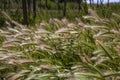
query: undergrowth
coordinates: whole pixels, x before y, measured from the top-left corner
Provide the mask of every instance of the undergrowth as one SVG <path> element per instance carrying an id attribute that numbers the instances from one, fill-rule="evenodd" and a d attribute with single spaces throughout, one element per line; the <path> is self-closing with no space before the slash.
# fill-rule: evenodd
<path id="1" fill-rule="evenodd" d="M 120 19 L 120 15 L 113 13 L 112 16 L 113 18 L 109 19 L 105 18 L 100 18 L 96 13 L 96 12 L 91 9 L 88 10 L 89 14 L 90 15 L 83 16 L 84 22 L 80 21 L 82 20 L 78 18 L 76 18 L 76 23 L 73 23 L 69 21 L 65 18 L 60 20 L 56 18 L 50 19 L 47 23 L 46 21 L 42 21 L 42 22 L 33 27 L 27 26 L 22 25 L 13 20 L 4 12 L 2 12 L 6 19 L 9 24 L 7 27 L 0 29 L 0 79 L 3 80 L 119 80 L 120 78 L 120 27 L 119 23 Z M 10 24 L 14 24 L 15 26 L 13 29 Z"/>

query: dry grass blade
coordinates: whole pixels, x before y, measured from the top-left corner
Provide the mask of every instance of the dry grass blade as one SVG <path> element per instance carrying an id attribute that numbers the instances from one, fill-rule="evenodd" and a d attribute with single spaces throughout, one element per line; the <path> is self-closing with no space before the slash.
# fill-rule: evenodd
<path id="1" fill-rule="evenodd" d="M 8 74 L 8 79 L 11 80 L 20 80 L 18 79 L 26 75 L 26 73 L 29 73 L 31 71 L 29 70 L 23 70 L 17 73 L 11 75 L 13 76 L 10 76 L 10 78 Z"/>
<path id="2" fill-rule="evenodd" d="M 70 29 L 68 28 L 62 28 L 60 29 L 55 32 L 56 34 L 59 33 L 57 34 L 64 33 L 68 33 Z"/>
<path id="3" fill-rule="evenodd" d="M 50 32 L 44 29 L 40 29 L 37 31 L 34 32 L 37 34 L 50 34 Z"/>
<path id="4" fill-rule="evenodd" d="M 62 18 L 62 22 L 67 25 L 68 23 L 69 25 L 69 21 L 65 18 L 63 20 Z"/>
<path id="5" fill-rule="evenodd" d="M 19 63 L 21 65 L 25 64 L 26 65 L 33 63 L 35 62 L 33 60 L 21 59 L 23 60 L 18 60 L 17 63 Z"/>
<path id="6" fill-rule="evenodd" d="M 11 55 L 2 55 L 2 57 L 3 58 L 0 58 L 0 61 L 5 61 L 11 59 L 15 59 L 15 56 Z M 0 57 L 1 57 L 1 56 L 0 54 Z"/>
<path id="7" fill-rule="evenodd" d="M 113 71 L 109 71 L 104 73 L 104 77 L 116 76 L 120 76 L 120 72 Z"/>
<path id="8" fill-rule="evenodd" d="M 101 80 L 103 80 L 105 79 L 98 74 L 87 73 L 89 72 L 86 73 L 78 72 L 73 75 L 81 75 L 89 77 L 93 77 Z"/>
<path id="9" fill-rule="evenodd" d="M 77 25 L 73 23 L 69 23 L 67 26 L 70 28 L 74 29 Z"/>
<path id="10" fill-rule="evenodd" d="M 2 11 L 1 10 L 2 13 L 8 21 L 12 22 L 10 23 L 17 25 L 15 26 L 23 27 L 23 25 L 18 23 L 18 22 L 15 21 L 10 18 L 10 17 L 6 12 Z"/>
<path id="11" fill-rule="evenodd" d="M 54 18 L 54 20 L 57 24 L 61 25 L 62 21 L 58 20 L 60 19 Z"/>
<path id="12" fill-rule="evenodd" d="M 94 10 L 90 9 L 88 9 L 89 14 L 95 18 L 96 20 L 101 21 L 101 19 Z"/>
<path id="13" fill-rule="evenodd" d="M 112 15 L 119 19 L 120 19 L 120 15 L 116 14 L 117 13 L 112 13 Z"/>
<path id="14" fill-rule="evenodd" d="M 8 27 L 6 28 L 11 32 L 19 33 L 19 31 L 15 29 Z"/>
<path id="15" fill-rule="evenodd" d="M 8 14 L 6 12 L 2 11 L 1 12 L 6 18 L 7 19 L 10 21 L 12 21 L 12 19 L 11 19 L 9 15 L 8 17 Z"/>
<path id="16" fill-rule="evenodd" d="M 114 29 L 110 31 L 113 32 L 115 34 L 120 35 L 120 31 L 114 30 Z"/>
<path id="17" fill-rule="evenodd" d="M 26 65 L 33 63 L 34 63 L 34 61 L 25 59 L 19 60 L 12 59 L 8 61 L 8 64 L 20 66 L 18 65 L 23 65 L 21 66 Z"/>

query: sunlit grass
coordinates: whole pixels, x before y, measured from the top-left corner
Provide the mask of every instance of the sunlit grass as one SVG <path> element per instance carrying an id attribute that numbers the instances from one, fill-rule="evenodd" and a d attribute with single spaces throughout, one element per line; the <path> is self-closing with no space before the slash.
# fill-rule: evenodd
<path id="1" fill-rule="evenodd" d="M 93 79 L 100 80 L 119 80 L 120 72 L 120 39 L 120 26 L 118 20 L 120 19 L 108 19 L 100 18 L 96 13 L 96 12 L 91 9 L 89 9 L 89 15 L 83 16 L 84 21 L 83 23 L 81 19 L 77 18 L 76 17 L 76 22 L 71 22 L 65 18 L 60 20 L 56 18 L 51 19 L 47 22 L 43 21 L 43 22 L 37 24 L 33 27 L 29 26 L 25 26 L 18 23 L 10 18 L 7 14 L 3 12 L 3 14 L 6 18 L 9 24 L 13 24 L 17 27 L 13 28 L 10 25 L 5 28 L 0 29 L 0 79 L 4 78 L 6 80 L 95 80 Z M 120 16 L 117 14 L 113 14 L 112 18 L 113 17 Z"/>

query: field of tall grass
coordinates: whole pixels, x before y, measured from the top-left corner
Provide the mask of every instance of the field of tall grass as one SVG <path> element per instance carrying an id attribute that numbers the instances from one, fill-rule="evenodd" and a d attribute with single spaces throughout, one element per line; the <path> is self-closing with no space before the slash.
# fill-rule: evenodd
<path id="1" fill-rule="evenodd" d="M 29 26 L 25 26 L 13 20 L 4 12 L 1 13 L 6 17 L 7 21 L 7 26 L 0 29 L 0 80 L 120 80 L 120 15 L 115 13 L 112 13 L 112 18 L 103 18 L 99 17 L 95 11 L 91 9 L 88 10 L 89 15 L 82 16 L 83 21 L 79 18 L 76 18 L 74 22 L 72 22 L 65 18 L 62 19 L 52 18 L 48 21 L 43 21 L 39 23 L 38 23 L 33 27 Z M 12 24 L 16 26 L 13 28 Z"/>

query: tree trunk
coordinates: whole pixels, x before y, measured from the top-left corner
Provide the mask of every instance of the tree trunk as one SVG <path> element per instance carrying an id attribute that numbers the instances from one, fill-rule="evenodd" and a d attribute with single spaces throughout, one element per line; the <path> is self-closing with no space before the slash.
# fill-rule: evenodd
<path id="1" fill-rule="evenodd" d="M 108 1 L 108 7 L 110 2 L 109 1 L 109 0 Z"/>
<path id="2" fill-rule="evenodd" d="M 41 9 L 42 7 L 42 0 L 40 0 L 39 8 Z"/>
<path id="3" fill-rule="evenodd" d="M 82 0 L 78 0 L 78 10 L 80 13 L 81 7 Z"/>
<path id="4" fill-rule="evenodd" d="M 36 18 L 36 0 L 33 0 L 33 17 Z"/>
<path id="5" fill-rule="evenodd" d="M 11 10 L 11 4 L 10 0 L 8 0 L 9 7 Z"/>
<path id="6" fill-rule="evenodd" d="M 6 0 L 2 0 L 4 1 L 3 5 L 4 3 L 4 9 L 6 12 Z"/>
<path id="7" fill-rule="evenodd" d="M 27 8 L 27 4 L 26 6 L 27 1 L 26 0 L 22 0 L 22 4 L 23 14 L 24 24 L 28 25 L 28 21 Z"/>
<path id="8" fill-rule="evenodd" d="M 57 1 L 58 11 L 60 10 L 60 3 L 61 2 Z"/>
<path id="9" fill-rule="evenodd" d="M 92 0 L 88 0 L 90 1 L 90 7 L 92 3 Z"/>
<path id="10" fill-rule="evenodd" d="M 92 0 L 92 4 L 94 4 L 94 0 Z"/>
<path id="11" fill-rule="evenodd" d="M 99 6 L 99 0 L 97 0 L 97 6 Z"/>
<path id="12" fill-rule="evenodd" d="M 103 5 L 103 1 L 105 0 L 100 0 L 100 5 Z"/>
<path id="13" fill-rule="evenodd" d="M 48 8 L 48 4 L 47 6 L 48 3 L 48 0 L 45 0 L 45 4 L 46 8 Z"/>
<path id="14" fill-rule="evenodd" d="M 63 12 L 63 16 L 66 16 L 66 12 L 67 0 L 64 0 L 64 7 Z"/>
<path id="15" fill-rule="evenodd" d="M 27 0 L 28 9 L 28 13 L 30 16 L 31 10 L 31 0 Z"/>

